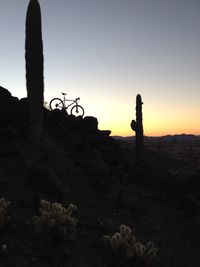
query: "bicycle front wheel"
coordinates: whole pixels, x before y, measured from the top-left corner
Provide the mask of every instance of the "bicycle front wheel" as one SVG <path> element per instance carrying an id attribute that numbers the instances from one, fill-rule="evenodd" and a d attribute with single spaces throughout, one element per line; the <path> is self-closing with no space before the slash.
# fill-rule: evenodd
<path id="1" fill-rule="evenodd" d="M 51 110 L 59 109 L 60 110 L 64 108 L 64 104 L 62 100 L 58 98 L 54 98 L 50 101 L 50 105 L 49 106 Z"/>
<path id="2" fill-rule="evenodd" d="M 71 115 L 80 116 L 82 116 L 83 118 L 84 114 L 84 110 L 83 107 L 79 105 L 76 105 L 72 107 L 71 111 Z"/>

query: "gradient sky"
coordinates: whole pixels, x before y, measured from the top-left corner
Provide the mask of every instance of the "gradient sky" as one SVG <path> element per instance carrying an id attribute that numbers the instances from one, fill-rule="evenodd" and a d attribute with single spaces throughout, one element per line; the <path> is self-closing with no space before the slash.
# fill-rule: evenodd
<path id="1" fill-rule="evenodd" d="M 85 109 L 86 115 L 98 117 L 99 129 L 112 129 L 112 135 L 133 135 L 130 125 L 131 120 L 135 118 L 135 97 L 139 92 L 143 97 L 143 118 L 145 135 L 159 135 L 181 133 L 189 133 L 200 134 L 200 0 L 45 0 L 40 0 L 42 14 L 45 79 L 45 99 L 48 103 L 52 97 L 61 97 L 61 92 L 67 92 L 70 99 L 81 97 L 80 103 Z M 25 17 L 29 0 L 0 0 L 0 32 L 1 36 L 0 63 L 0 85 L 10 90 L 13 96 L 26 97 L 25 64 L 24 54 L 25 30 Z"/>

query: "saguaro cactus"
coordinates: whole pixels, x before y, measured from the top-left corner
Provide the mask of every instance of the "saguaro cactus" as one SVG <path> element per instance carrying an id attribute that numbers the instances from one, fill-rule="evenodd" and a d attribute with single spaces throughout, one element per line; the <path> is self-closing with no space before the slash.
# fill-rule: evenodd
<path id="1" fill-rule="evenodd" d="M 135 146 L 136 156 L 136 160 L 138 163 L 142 161 L 143 155 L 143 130 L 142 113 L 142 101 L 141 96 L 139 93 L 136 97 L 136 121 L 134 120 L 132 120 L 131 125 L 132 130 L 135 131 Z"/>
<path id="2" fill-rule="evenodd" d="M 43 66 L 43 44 L 42 40 L 41 19 L 41 15 L 40 6 L 37 0 L 30 0 L 27 11 L 26 18 L 26 32 L 25 49 L 26 71 L 26 80 L 27 94 L 29 106 L 30 118 L 30 133 L 31 141 L 35 144 L 39 144 L 41 139 L 43 127 L 43 102 L 44 98 L 43 95 L 44 89 Z"/>

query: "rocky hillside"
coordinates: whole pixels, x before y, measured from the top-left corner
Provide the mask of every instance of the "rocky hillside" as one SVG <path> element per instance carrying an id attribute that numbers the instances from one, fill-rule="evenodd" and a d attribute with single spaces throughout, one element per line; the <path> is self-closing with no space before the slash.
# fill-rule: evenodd
<path id="1" fill-rule="evenodd" d="M 45 134 L 39 150 L 33 150 L 29 140 L 29 116 L 26 98 L 21 99 L 11 96 L 9 91 L 1 87 L 0 92 L 0 228 L 1 235 L 0 242 L 0 266 L 11 267 L 94 267 L 140 267 L 154 266 L 171 267 L 188 267 L 200 265 L 199 258 L 200 235 L 199 226 L 200 207 L 199 182 L 199 168 L 193 172 L 188 162 L 187 170 L 184 162 L 171 159 L 150 150 L 145 149 L 145 163 L 140 166 L 135 165 L 134 145 L 118 141 L 109 136 L 110 131 L 99 131 L 97 119 L 93 117 L 77 118 L 58 110 L 50 111 L 44 108 Z M 71 240 L 63 235 L 63 227 L 46 227 L 37 233 L 33 218 L 39 215 L 39 211 L 41 199 L 53 202 L 59 202 L 67 208 L 71 202 L 78 207 L 73 216 L 78 220 L 75 237 Z M 116 255 L 109 245 L 102 237 L 106 235 L 112 235 L 119 231 L 120 224 L 125 224 L 135 230 L 134 235 L 139 243 L 146 245 L 151 240 L 158 249 L 156 257 L 149 261 L 144 260 L 145 256 L 140 257 L 137 255 L 128 260 L 122 252 Z M 9 206 L 3 202 L 2 197 L 10 201 Z"/>

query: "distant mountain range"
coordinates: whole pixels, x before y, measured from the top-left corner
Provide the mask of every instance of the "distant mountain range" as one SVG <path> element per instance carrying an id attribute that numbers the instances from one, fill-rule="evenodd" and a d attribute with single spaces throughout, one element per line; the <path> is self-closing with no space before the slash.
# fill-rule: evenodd
<path id="1" fill-rule="evenodd" d="M 156 141 L 154 142 L 163 141 L 188 141 L 186 140 L 195 141 L 200 141 L 200 135 L 186 134 L 178 134 L 174 135 L 168 135 L 157 137 L 149 136 L 145 136 L 144 139 L 146 141 Z M 111 136 L 114 138 L 118 140 L 127 141 L 131 141 L 135 139 L 135 136 L 129 136 L 125 137 L 121 136 Z"/>

